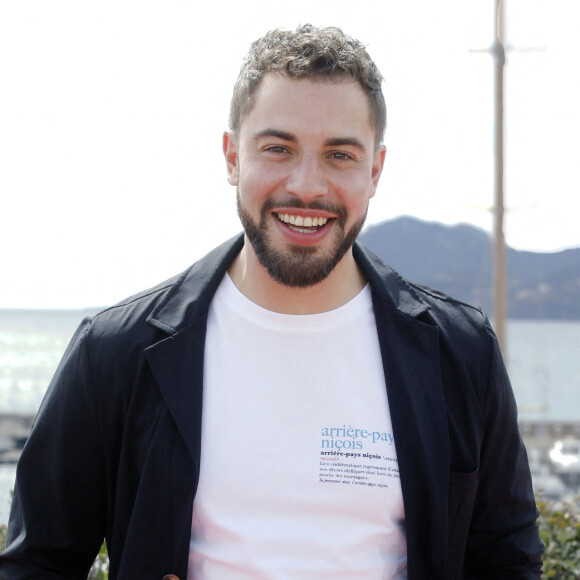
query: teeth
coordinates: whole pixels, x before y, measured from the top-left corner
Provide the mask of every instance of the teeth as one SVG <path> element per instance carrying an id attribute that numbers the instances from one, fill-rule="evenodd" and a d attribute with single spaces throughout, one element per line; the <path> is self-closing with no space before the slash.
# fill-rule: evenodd
<path id="1" fill-rule="evenodd" d="M 328 218 L 318 217 L 309 217 L 295 216 L 290 214 L 286 214 L 278 213 L 277 216 L 279 220 L 285 223 L 298 226 L 309 227 L 313 227 L 324 226 L 328 222 Z"/>

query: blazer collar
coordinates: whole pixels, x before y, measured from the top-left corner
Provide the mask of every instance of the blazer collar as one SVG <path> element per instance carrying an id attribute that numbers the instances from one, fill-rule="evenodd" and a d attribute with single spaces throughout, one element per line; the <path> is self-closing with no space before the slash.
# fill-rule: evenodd
<path id="1" fill-rule="evenodd" d="M 375 296 L 380 296 L 382 302 L 386 307 L 395 309 L 413 318 L 419 317 L 431 308 L 425 303 L 411 285 L 407 282 L 394 270 L 362 245 L 356 242 L 353 247 L 353 256 L 367 279 Z"/>
<path id="2" fill-rule="evenodd" d="M 214 294 L 233 259 L 241 250 L 244 244 L 244 234 L 239 234 L 213 250 L 183 273 L 165 296 L 153 310 L 146 321 L 171 335 L 177 332 L 207 312 Z M 385 305 L 412 317 L 418 317 L 430 308 L 404 279 L 365 247 L 356 242 L 353 247 L 353 255 L 369 282 L 374 293 L 381 297 Z"/>
<path id="3" fill-rule="evenodd" d="M 181 275 L 169 291 L 153 310 L 149 316 L 147 322 L 171 335 L 179 331 L 200 317 L 207 314 L 211 301 L 229 266 L 244 245 L 244 239 L 243 234 L 239 234 L 216 248 L 199 261 L 195 263 Z"/>

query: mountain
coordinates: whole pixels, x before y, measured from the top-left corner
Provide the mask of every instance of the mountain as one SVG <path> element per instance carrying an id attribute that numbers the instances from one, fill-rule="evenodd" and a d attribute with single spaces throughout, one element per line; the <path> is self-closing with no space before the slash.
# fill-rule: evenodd
<path id="1" fill-rule="evenodd" d="M 360 241 L 410 281 L 438 289 L 458 299 L 481 307 L 491 315 L 493 311 L 493 294 L 492 239 L 488 233 L 473 226 L 464 224 L 449 226 L 408 217 L 403 217 L 370 226 L 358 237 Z M 580 320 L 580 248 L 551 253 L 539 253 L 517 250 L 507 247 L 508 291 L 508 318 Z"/>

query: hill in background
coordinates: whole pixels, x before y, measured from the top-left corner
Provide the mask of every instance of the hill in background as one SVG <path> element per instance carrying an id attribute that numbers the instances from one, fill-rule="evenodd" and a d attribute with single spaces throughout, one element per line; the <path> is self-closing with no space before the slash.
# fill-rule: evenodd
<path id="1" fill-rule="evenodd" d="M 492 239 L 488 233 L 473 226 L 464 224 L 449 226 L 408 217 L 403 217 L 370 226 L 358 237 L 361 242 L 406 278 L 414 282 L 438 289 L 458 299 L 482 307 L 488 314 L 493 315 L 493 294 Z M 508 318 L 580 320 L 580 248 L 551 253 L 539 253 L 517 250 L 507 247 L 508 291 Z"/>

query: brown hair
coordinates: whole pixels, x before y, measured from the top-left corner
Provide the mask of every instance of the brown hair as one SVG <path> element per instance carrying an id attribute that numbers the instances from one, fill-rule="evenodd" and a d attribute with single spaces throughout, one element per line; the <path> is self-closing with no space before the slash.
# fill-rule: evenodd
<path id="1" fill-rule="evenodd" d="M 382 76 L 362 43 L 345 35 L 340 29 L 333 27 L 317 28 L 309 24 L 297 27 L 295 32 L 278 29 L 269 32 L 264 36 L 252 43 L 235 85 L 231 102 L 229 124 L 235 136 L 239 131 L 242 119 L 251 111 L 255 93 L 265 75 L 271 72 L 278 72 L 290 78 L 320 78 L 334 80 L 342 80 L 349 77 L 357 81 L 369 98 L 371 122 L 375 129 L 375 148 L 382 144 L 386 123 L 386 105 L 381 88 Z"/>

